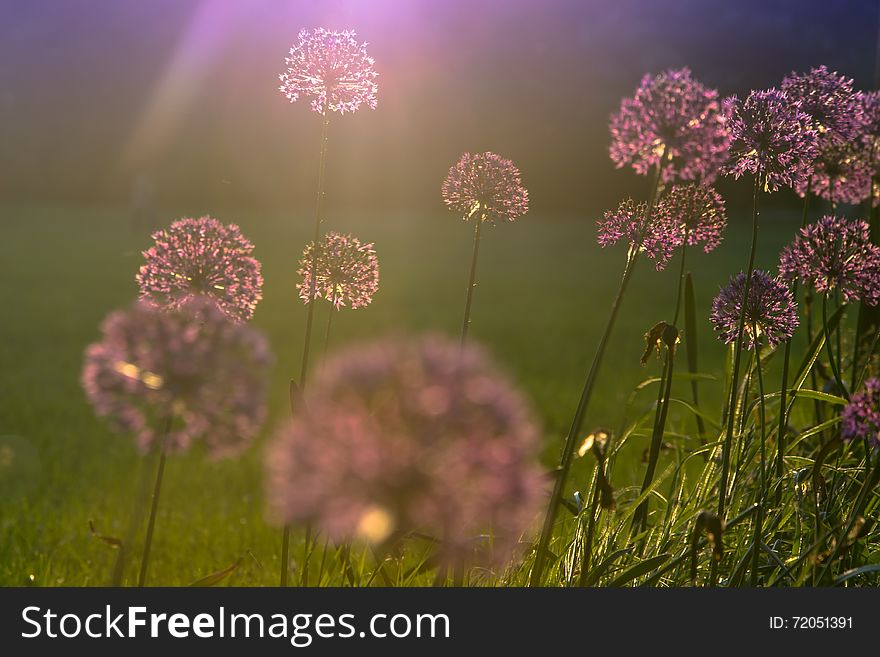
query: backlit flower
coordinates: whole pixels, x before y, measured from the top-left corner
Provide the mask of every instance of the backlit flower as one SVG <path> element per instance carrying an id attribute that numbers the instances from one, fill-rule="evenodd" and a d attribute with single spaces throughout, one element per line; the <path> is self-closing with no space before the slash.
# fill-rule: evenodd
<path id="1" fill-rule="evenodd" d="M 803 197 L 809 188 L 811 193 L 835 203 L 859 204 L 868 197 L 871 183 L 871 164 L 863 150 L 856 144 L 838 141 L 829 143 L 821 148 L 813 164 L 813 172 L 807 181 L 802 181 L 796 185 L 796 192 Z"/>
<path id="2" fill-rule="evenodd" d="M 880 378 L 870 378 L 865 381 L 862 390 L 852 396 L 842 413 L 841 437 L 845 440 L 866 439 L 875 447 L 880 447 Z"/>
<path id="3" fill-rule="evenodd" d="M 785 283 L 760 270 L 754 270 L 749 291 L 745 315 L 743 346 L 749 349 L 755 348 L 756 340 L 762 344 L 775 346 L 791 337 L 798 324 L 797 307 L 790 289 Z M 743 271 L 731 278 L 727 286 L 723 287 L 713 301 L 710 319 L 721 341 L 728 344 L 735 342 L 738 335 L 740 317 L 743 305 L 746 277 Z"/>
<path id="4" fill-rule="evenodd" d="M 528 211 L 529 198 L 528 192 L 522 183 L 520 172 L 513 162 L 491 152 L 474 154 L 466 153 L 451 167 L 441 189 L 443 200 L 449 209 L 456 212 L 466 221 L 472 218 L 493 223 L 497 221 L 514 221 Z"/>
<path id="5" fill-rule="evenodd" d="M 330 232 L 315 246 L 314 241 L 308 244 L 299 263 L 298 273 L 303 279 L 297 286 L 300 298 L 308 304 L 312 294 L 312 270 L 315 274 L 314 299 L 323 298 L 330 302 L 337 309 L 347 306 L 354 309 L 368 305 L 378 288 L 379 277 L 378 260 L 372 243 L 365 244 L 350 235 Z"/>
<path id="6" fill-rule="evenodd" d="M 197 219 L 185 218 L 176 221 L 168 228 L 153 232 L 154 245 L 144 252 L 145 264 L 141 266 L 136 278 L 140 289 L 140 297 L 164 308 L 176 308 L 198 295 L 211 298 L 225 314 L 236 321 L 250 320 L 261 297 L 263 280 L 260 263 L 251 256 L 253 244 L 242 235 L 238 226 L 234 224 L 224 225 L 212 217 L 206 216 Z"/>
<path id="7" fill-rule="evenodd" d="M 802 283 L 813 288 L 822 295 L 838 289 L 846 302 L 862 301 L 875 306 L 880 299 L 880 248 L 872 243 L 869 226 L 865 221 L 831 216 L 824 216 L 816 222 L 801 229 L 793 242 L 782 251 L 780 258 L 780 275 L 787 280 L 799 279 Z"/>
<path id="8" fill-rule="evenodd" d="M 710 186 L 691 183 L 683 185 L 676 185 L 660 199 L 655 211 L 659 217 L 663 217 L 667 222 L 678 226 L 683 240 L 686 233 L 689 246 L 704 244 L 704 252 L 710 252 L 720 244 L 727 222 L 727 218 L 724 201 L 714 188 Z"/>
<path id="9" fill-rule="evenodd" d="M 163 442 L 167 425 L 169 429 L 164 447 L 171 452 L 183 451 L 197 441 L 203 441 L 213 456 L 223 456 L 240 451 L 255 437 L 265 417 L 266 380 L 271 359 L 266 341 L 260 333 L 246 325 L 233 323 L 208 298 L 196 297 L 174 310 L 165 311 L 141 300 L 128 309 L 111 313 L 101 325 L 102 339 L 87 348 L 81 382 L 98 416 L 106 417 L 117 430 L 133 433 L 143 452 Z"/>
<path id="10" fill-rule="evenodd" d="M 724 111 L 717 91 L 706 87 L 692 77 L 689 68 L 669 70 L 655 76 L 645 75 L 632 98 L 623 99 L 619 110 L 611 117 L 610 128 L 611 136 L 610 157 L 618 168 L 630 164 L 637 173 L 644 175 L 663 162 L 663 181 L 690 180 L 711 182 L 726 159 L 729 140 Z"/>
<path id="11" fill-rule="evenodd" d="M 374 68 L 374 59 L 368 56 L 365 43 L 358 43 L 354 30 L 336 31 L 317 28 L 311 31 L 302 29 L 298 36 L 298 41 L 290 50 L 285 60 L 287 70 L 278 76 L 281 82 L 279 89 L 292 103 L 302 96 L 310 97 L 312 109 L 323 116 L 325 108 L 338 113 L 355 112 L 363 103 L 374 110 L 377 105 L 377 73 Z"/>
<path id="12" fill-rule="evenodd" d="M 776 191 L 781 186 L 795 187 L 805 183 L 812 170 L 812 165 L 817 153 L 817 134 L 811 117 L 804 112 L 781 91 L 771 89 L 764 91 L 752 91 L 744 102 L 734 98 L 724 100 L 731 113 L 729 124 L 732 141 L 730 148 L 731 161 L 727 167 L 727 173 L 738 178 L 746 173 L 760 174 L 765 191 Z"/>
<path id="13" fill-rule="evenodd" d="M 630 250 L 641 252 L 656 261 L 657 271 L 663 270 L 677 248 L 683 240 L 683 231 L 680 231 L 680 225 L 672 221 L 666 216 L 655 212 L 649 217 L 646 203 L 636 204 L 631 198 L 621 202 L 616 210 L 606 212 L 602 221 L 597 222 L 598 227 L 597 242 L 604 248 L 624 238 L 629 244 Z"/>
<path id="14" fill-rule="evenodd" d="M 850 140 L 855 136 L 859 122 L 858 114 L 859 110 L 853 88 L 853 80 L 830 70 L 823 65 L 812 69 L 807 73 L 791 73 L 783 79 L 780 89 L 790 100 L 798 105 L 798 109 L 809 116 L 813 129 L 817 132 L 820 146 L 824 146 L 829 142 Z"/>
<path id="15" fill-rule="evenodd" d="M 509 558 L 524 531 L 528 530 L 541 503 L 543 483 L 537 460 L 540 449 L 539 435 L 528 405 L 507 379 L 498 373 L 481 350 L 434 336 L 416 340 L 387 340 L 351 348 L 330 359 L 314 380 L 303 408 L 279 433 L 269 451 L 267 461 L 270 504 L 279 522 L 311 523 L 333 540 L 360 538 L 380 543 L 397 531 L 401 536 L 416 530 L 438 538 L 442 560 L 459 562 L 479 550 L 483 561 L 495 563 Z"/>

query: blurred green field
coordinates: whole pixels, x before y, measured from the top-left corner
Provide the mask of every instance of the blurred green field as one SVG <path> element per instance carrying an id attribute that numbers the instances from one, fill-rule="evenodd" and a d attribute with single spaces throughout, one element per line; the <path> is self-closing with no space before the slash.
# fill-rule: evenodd
<path id="1" fill-rule="evenodd" d="M 137 490 L 152 474 L 152 462 L 138 455 L 130 438 L 112 434 L 88 407 L 78 382 L 84 347 L 98 337 L 98 325 L 107 312 L 130 302 L 135 296 L 134 276 L 150 238 L 133 230 L 125 208 L 0 207 L 0 437 L 0 585 L 98 585 L 108 583 L 115 553 L 89 533 L 90 519 L 102 534 L 125 536 Z M 485 345 L 530 396 L 545 428 L 547 466 L 555 462 L 624 263 L 624 246 L 603 250 L 595 244 L 595 218 L 549 217 L 534 211 L 516 223 L 483 232 L 471 336 Z M 297 260 L 311 226 L 311 212 L 209 211 L 223 222 L 236 222 L 256 245 L 255 255 L 263 262 L 266 286 L 253 323 L 268 334 L 275 353 L 270 420 L 260 440 L 241 460 L 212 462 L 199 450 L 168 460 L 149 577 L 153 584 L 183 585 L 243 558 L 240 567 L 226 582 L 237 585 L 276 585 L 280 547 L 279 531 L 264 521 L 261 457 L 267 436 L 287 412 L 287 380 L 298 371 L 306 311 L 295 295 Z M 370 308 L 342 312 L 334 321 L 331 348 L 380 335 L 435 331 L 455 335 L 460 328 L 472 234 L 469 226 L 440 210 L 422 214 L 329 216 L 327 226 L 375 243 L 380 262 L 380 289 Z M 618 427 L 627 415 L 627 401 L 635 384 L 659 372 L 659 364 L 639 365 L 644 332 L 657 321 L 671 318 L 678 261 L 659 275 L 645 259 L 639 263 L 609 348 L 585 427 Z M 715 341 L 707 320 L 709 305 L 720 284 L 746 264 L 748 232 L 744 216 L 735 216 L 723 245 L 713 254 L 691 251 L 688 262 L 696 280 L 701 372 L 719 375 L 725 349 Z M 758 266 L 773 267 L 779 249 L 793 234 L 800 217 L 763 216 Z M 649 439 L 634 438 L 615 468 L 615 486 L 634 483 L 642 477 L 641 454 Z M 703 384 L 704 406 L 719 404 L 720 383 Z M 578 463 L 571 479 L 571 490 L 587 485 L 588 471 Z M 204 210 L 182 208 L 161 213 L 162 222 Z M 635 409 L 651 405 L 651 389 L 637 397 Z M 689 428 L 693 422 L 679 415 L 671 420 Z M 319 328 L 326 319 L 326 307 L 316 314 Z M 676 386 L 682 396 L 690 396 L 683 381 Z M 779 380 L 771 369 L 768 387 Z"/>

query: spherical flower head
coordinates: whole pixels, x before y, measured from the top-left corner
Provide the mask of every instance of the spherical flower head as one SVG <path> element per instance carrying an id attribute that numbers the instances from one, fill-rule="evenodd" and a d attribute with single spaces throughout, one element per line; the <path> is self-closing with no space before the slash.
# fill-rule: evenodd
<path id="1" fill-rule="evenodd" d="M 862 390 L 852 396 L 842 413 L 842 419 L 841 438 L 847 441 L 855 439 L 867 439 L 875 448 L 880 446 L 880 378 L 870 378 L 865 381 Z"/>
<path id="2" fill-rule="evenodd" d="M 710 252 L 720 244 L 727 222 L 727 218 L 724 200 L 712 186 L 691 183 L 683 185 L 676 185 L 659 200 L 655 213 L 666 222 L 678 226 L 682 242 L 687 235 L 687 244 L 691 246 L 702 244 L 706 253 Z"/>
<path id="3" fill-rule="evenodd" d="M 303 278 L 297 285 L 300 298 L 307 304 L 313 299 L 325 298 L 338 310 L 346 306 L 355 309 L 369 305 L 378 288 L 379 280 L 378 260 L 372 243 L 365 244 L 350 235 L 345 235 L 335 232 L 329 232 L 319 243 L 311 242 L 306 246 L 299 264 L 298 274 Z M 312 276 L 314 271 L 314 283 Z"/>
<path id="4" fill-rule="evenodd" d="M 456 212 L 465 220 L 475 217 L 479 220 L 494 223 L 498 221 L 514 221 L 528 211 L 529 199 L 527 190 L 523 185 L 520 172 L 512 161 L 490 152 L 476 154 L 466 153 L 451 167 L 441 189 L 443 200 L 449 209 Z"/>
<path id="5" fill-rule="evenodd" d="M 781 186 L 795 187 L 805 183 L 812 170 L 812 164 L 817 152 L 817 136 L 811 117 L 779 90 L 771 89 L 764 91 L 752 91 L 744 102 L 732 97 L 725 100 L 731 114 L 729 125 L 732 141 L 730 148 L 731 161 L 726 168 L 726 173 L 737 178 L 747 173 L 760 175 L 765 191 L 776 191 Z"/>
<path id="6" fill-rule="evenodd" d="M 790 289 L 784 282 L 760 270 L 753 270 L 746 307 L 743 345 L 749 349 L 754 349 L 757 342 L 775 346 L 791 337 L 799 322 L 797 314 L 797 306 Z M 720 340 L 727 344 L 734 343 L 737 338 L 745 290 L 746 275 L 743 271 L 731 278 L 727 286 L 723 287 L 713 301 L 710 318 Z"/>
<path id="7" fill-rule="evenodd" d="M 359 538 L 381 544 L 392 535 L 418 531 L 437 537 L 442 561 L 458 563 L 473 556 L 482 563 L 498 563 L 510 558 L 523 533 L 530 529 L 543 498 L 543 477 L 538 466 L 539 434 L 526 401 L 505 376 L 498 372 L 481 349 L 431 336 L 414 340 L 386 340 L 351 348 L 330 359 L 312 383 L 301 410 L 278 434 L 267 455 L 268 494 L 272 510 L 279 523 L 311 523 L 333 540 L 344 541 Z"/>
<path id="8" fill-rule="evenodd" d="M 862 301 L 869 305 L 876 305 L 880 299 L 880 248 L 872 243 L 869 226 L 865 221 L 832 216 L 824 216 L 816 222 L 801 229 L 793 242 L 782 251 L 779 264 L 780 275 L 787 280 L 799 279 L 802 283 L 813 288 L 822 295 L 838 289 L 846 302 Z"/>
<path id="9" fill-rule="evenodd" d="M 880 180 L 880 91 L 872 91 L 870 92 L 861 92 L 856 95 L 856 101 L 860 108 L 858 113 L 859 123 L 856 140 L 862 159 L 866 164 L 874 179 L 873 204 L 877 205 L 880 201 L 880 195 L 877 188 L 877 180 Z"/>
<path id="10" fill-rule="evenodd" d="M 656 271 L 664 269 L 673 255 L 674 251 L 683 241 L 683 232 L 678 224 L 665 215 L 655 212 L 649 215 L 646 203 L 636 204 L 631 198 L 621 202 L 616 210 L 606 212 L 602 221 L 597 222 L 598 228 L 597 241 L 603 248 L 624 239 L 629 243 L 630 253 L 641 252 L 655 260 Z"/>
<path id="11" fill-rule="evenodd" d="M 611 144 L 610 157 L 618 169 L 630 164 L 638 174 L 644 175 L 662 162 L 664 181 L 691 180 L 712 182 L 726 159 L 730 140 L 726 125 L 727 119 L 717 91 L 706 87 L 693 78 L 688 68 L 669 70 L 655 76 L 645 75 L 633 97 L 623 99 L 620 108 L 610 121 Z"/>
<path id="12" fill-rule="evenodd" d="M 128 309 L 111 313 L 101 325 L 101 340 L 87 347 L 81 381 L 88 398 L 98 415 L 107 418 L 115 429 L 133 434 L 140 449 L 145 452 L 165 441 L 165 448 L 171 452 L 181 452 L 201 440 L 213 456 L 220 457 L 240 452 L 255 437 L 265 418 L 266 380 L 271 359 L 266 341 L 260 333 L 246 325 L 232 322 L 207 298 L 198 296 L 172 311 L 161 310 L 144 301 L 138 301 Z M 163 438 L 170 418 L 170 432 Z"/>
<path id="13" fill-rule="evenodd" d="M 807 180 L 799 182 L 796 186 L 796 191 L 801 197 L 805 196 L 808 190 L 815 195 L 835 203 L 859 204 L 868 197 L 871 185 L 871 164 L 866 154 L 856 143 L 837 141 L 828 143 L 820 149 L 814 162 L 812 174 Z"/>
<path id="14" fill-rule="evenodd" d="M 779 89 L 805 113 L 810 117 L 812 128 L 817 132 L 820 145 L 830 142 L 851 140 L 857 132 L 859 123 L 858 113 L 859 107 L 853 88 L 853 80 L 830 70 L 824 65 L 812 69 L 807 73 L 797 73 L 793 72 L 784 78 Z"/>
<path id="15" fill-rule="evenodd" d="M 145 261 L 136 277 L 141 298 L 163 308 L 178 308 L 194 297 L 203 296 L 212 299 L 226 315 L 236 321 L 246 321 L 252 317 L 257 304 L 262 297 L 263 280 L 260 263 L 252 257 L 253 244 L 242 235 L 238 226 L 234 224 L 225 225 L 208 215 L 197 219 L 183 218 L 174 222 L 170 227 L 153 232 L 154 245 L 142 253 Z"/>
<path id="16" fill-rule="evenodd" d="M 279 90 L 293 103 L 303 96 L 312 98 L 311 108 L 322 116 L 327 110 L 342 113 L 357 111 L 363 104 L 374 110 L 377 105 L 377 73 L 374 68 L 374 59 L 368 56 L 365 43 L 358 43 L 354 30 L 332 31 L 322 28 L 300 31 L 297 42 L 290 50 L 285 60 L 287 68 L 279 77 L 281 83 Z"/>

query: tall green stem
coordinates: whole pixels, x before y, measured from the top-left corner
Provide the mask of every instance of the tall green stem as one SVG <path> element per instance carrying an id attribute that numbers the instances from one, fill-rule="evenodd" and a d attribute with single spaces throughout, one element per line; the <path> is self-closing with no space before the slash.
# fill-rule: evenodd
<path id="1" fill-rule="evenodd" d="M 680 312 L 681 305 L 683 294 L 685 274 L 686 257 L 689 235 L 689 227 L 686 226 L 685 230 L 684 241 L 681 250 L 681 262 L 678 282 L 677 295 L 674 314 L 672 322 L 673 325 L 677 326 L 678 319 Z M 692 336 L 686 336 L 686 339 L 690 337 Z"/>
<path id="2" fill-rule="evenodd" d="M 737 384 L 741 360 L 746 316 L 747 302 L 749 296 L 756 252 L 758 229 L 758 203 L 761 181 L 761 171 L 756 172 L 753 196 L 752 221 L 752 238 L 749 258 L 744 285 L 743 296 L 734 351 L 730 398 L 727 415 L 727 422 L 722 451 L 722 461 L 719 493 L 718 516 L 723 519 L 726 505 L 727 487 L 729 477 L 730 459 L 736 412 L 736 405 L 738 388 Z"/>
<path id="3" fill-rule="evenodd" d="M 849 394 L 842 380 L 838 363 L 833 352 L 831 344 L 831 338 L 828 327 L 827 310 L 827 302 L 828 294 L 823 294 L 822 301 L 822 311 L 823 329 L 825 336 L 825 343 L 827 350 L 832 373 L 841 395 L 848 399 Z"/>
<path id="4" fill-rule="evenodd" d="M 471 319 L 470 318 L 473 295 L 474 290 L 476 286 L 476 269 L 478 260 L 481 232 L 483 221 L 482 215 L 474 215 L 476 224 L 474 235 L 474 239 L 472 256 L 463 322 L 461 334 L 461 343 L 463 346 L 466 342 Z"/>
<path id="5" fill-rule="evenodd" d="M 309 354 L 314 316 L 315 296 L 317 284 L 316 276 L 318 249 L 322 220 L 323 206 L 325 195 L 325 176 L 329 122 L 329 94 L 323 109 L 319 160 L 313 247 L 310 265 L 310 279 L 309 302 L 307 306 L 307 316 L 300 376 L 299 381 L 300 394 L 304 393 L 309 362 Z M 285 587 L 288 582 L 289 560 L 290 526 L 285 524 L 282 535 L 280 586 Z M 307 584 L 307 572 L 309 549 L 310 528 L 307 527 L 305 551 L 306 556 L 302 576 L 303 585 Z"/>
<path id="6" fill-rule="evenodd" d="M 166 445 L 171 428 L 173 415 L 169 412 L 161 440 L 158 446 L 158 466 L 152 495 L 150 512 L 142 555 L 141 563 L 138 580 L 138 587 L 143 587 L 146 581 L 156 518 L 163 479 L 166 460 Z"/>
<path id="7" fill-rule="evenodd" d="M 758 506 L 755 524 L 755 529 L 752 558 L 751 585 L 756 587 L 757 583 L 759 561 L 759 557 L 763 543 L 763 520 L 765 512 L 766 490 L 766 428 L 764 390 L 762 368 L 760 353 L 760 347 L 757 341 L 758 331 L 757 323 L 753 327 L 755 339 L 755 353 L 759 395 L 760 447 L 760 492 L 758 498 Z"/>

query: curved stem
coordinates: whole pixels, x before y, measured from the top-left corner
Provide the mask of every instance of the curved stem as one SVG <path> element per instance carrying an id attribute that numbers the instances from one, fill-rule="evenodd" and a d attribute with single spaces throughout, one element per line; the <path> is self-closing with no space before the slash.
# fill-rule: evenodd
<path id="1" fill-rule="evenodd" d="M 171 429 L 172 415 L 169 413 L 161 441 L 158 447 L 159 457 L 156 476 L 152 496 L 150 512 L 146 533 L 137 586 L 144 587 L 148 571 L 149 560 L 158 506 L 163 479 L 166 459 L 166 444 Z"/>
<path id="2" fill-rule="evenodd" d="M 470 322 L 470 317 L 473 294 L 476 284 L 476 270 L 480 243 L 481 229 L 483 222 L 482 216 L 475 215 L 476 226 L 474 233 L 474 240 L 472 257 L 463 322 L 461 336 L 461 345 L 466 343 Z"/>

